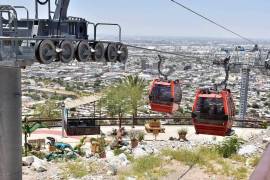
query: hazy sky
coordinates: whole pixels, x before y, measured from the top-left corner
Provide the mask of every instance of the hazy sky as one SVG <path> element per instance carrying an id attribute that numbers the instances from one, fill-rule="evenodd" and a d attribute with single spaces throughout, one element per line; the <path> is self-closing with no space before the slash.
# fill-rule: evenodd
<path id="1" fill-rule="evenodd" d="M 158 36 L 203 37 L 235 37 L 235 36 L 203 20 L 180 7 L 176 6 L 168 0 L 71 0 L 69 11 L 70 16 L 84 17 L 88 20 L 94 22 L 112 22 L 122 24 L 123 35 L 135 35 L 142 36 L 147 35 Z M 270 11 L 270 0 L 183 0 L 177 0 L 180 2 L 204 15 L 237 32 L 247 37 L 254 38 L 259 38 L 270 39 Z M 0 4 L 23 5 L 27 6 L 31 12 L 31 16 L 34 17 L 34 0 L 1 0 Z M 46 15 L 46 10 L 43 7 L 41 14 Z M 107 29 L 109 34 L 110 29 Z"/>

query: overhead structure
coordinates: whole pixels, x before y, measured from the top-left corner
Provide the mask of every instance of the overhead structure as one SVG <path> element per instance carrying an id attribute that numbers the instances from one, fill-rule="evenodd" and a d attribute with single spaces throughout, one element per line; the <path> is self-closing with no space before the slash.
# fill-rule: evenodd
<path id="1" fill-rule="evenodd" d="M 127 46 L 122 43 L 121 32 L 121 26 L 117 24 L 107 23 L 92 23 L 80 17 L 72 17 L 67 15 L 68 8 L 70 0 L 59 0 L 55 1 L 56 11 L 51 10 L 51 0 L 35 0 L 36 10 L 36 14 L 34 19 L 29 18 L 29 11 L 23 6 L 8 6 L 0 5 L 0 37 L 10 37 L 6 39 L 2 39 L 2 48 L 7 48 L 6 46 L 13 44 L 14 48 L 18 50 L 14 54 L 17 59 L 33 59 L 32 62 L 37 61 L 42 64 L 49 64 L 56 61 L 60 61 L 64 63 L 68 63 L 75 59 L 80 62 L 94 61 L 99 62 L 117 62 L 125 63 L 128 57 L 128 51 Z M 102 41 L 98 40 L 98 31 L 101 26 L 110 26 L 118 28 L 118 40 L 114 42 L 110 41 Z M 39 19 L 39 6 L 45 6 L 48 5 L 48 19 Z M 16 9 L 21 8 L 26 9 L 27 15 L 25 18 L 18 19 Z M 93 37 L 88 36 L 89 26 L 93 28 Z M 0 57 L 5 58 L 6 54 L 0 53 Z M 14 40 L 9 38 L 14 36 Z M 34 52 L 34 59 L 32 55 Z"/>
<path id="2" fill-rule="evenodd" d="M 181 102 L 182 96 L 181 84 L 179 80 L 168 80 L 168 75 L 172 73 L 173 69 L 170 69 L 170 73 L 166 74 L 161 71 L 161 64 L 163 60 L 163 58 L 159 55 L 158 54 L 159 59 L 158 68 L 159 74 L 165 78 L 163 79 L 164 78 L 155 79 L 152 83 L 149 93 L 149 98 L 150 106 L 151 110 L 158 112 L 167 113 L 172 113 L 178 110 L 179 106 Z"/>
<path id="3" fill-rule="evenodd" d="M 21 180 L 22 176 L 21 159 L 22 161 L 21 138 L 21 82 L 21 74 L 20 69 L 31 65 L 35 62 L 42 64 L 49 64 L 55 62 L 69 63 L 73 60 L 84 62 L 92 61 L 99 62 L 116 62 L 125 63 L 128 57 L 128 51 L 127 46 L 122 43 L 121 34 L 121 26 L 117 24 L 107 23 L 91 23 L 83 18 L 67 16 L 67 13 L 70 0 L 58 0 L 54 1 L 56 6 L 55 12 L 51 10 L 51 0 L 35 0 L 36 10 L 35 18 L 31 19 L 27 8 L 23 6 L 0 5 L 0 81 L 2 85 L 0 87 L 0 107 L 1 111 L 0 116 L 0 151 L 1 155 L 0 162 L 0 180 Z M 119 32 L 117 41 L 102 41 L 98 40 L 98 31 L 101 26 L 112 26 L 117 28 Z M 75 122 L 67 121 L 68 134 L 82 134 L 80 130 L 85 130 L 85 126 L 93 126 L 93 124 L 86 122 Z M 45 19 L 39 19 L 39 7 L 48 5 L 48 17 Z M 25 17 L 19 18 L 17 14 L 17 9 L 23 9 L 26 13 Z M 88 35 L 88 26 L 93 26 L 93 38 Z M 96 134 L 100 130 L 98 126 L 94 124 L 96 129 Z M 74 127 L 78 127 L 78 131 L 74 132 Z M 94 134 L 91 128 L 89 134 Z"/>

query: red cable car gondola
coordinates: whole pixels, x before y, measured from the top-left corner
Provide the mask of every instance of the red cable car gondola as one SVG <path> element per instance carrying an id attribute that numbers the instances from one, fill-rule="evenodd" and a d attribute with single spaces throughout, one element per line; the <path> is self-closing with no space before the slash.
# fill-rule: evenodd
<path id="1" fill-rule="evenodd" d="M 197 90 L 194 103 L 192 110 L 192 120 L 197 134 L 203 134 L 216 135 L 223 136 L 230 135 L 234 132 L 231 130 L 235 116 L 235 108 L 231 92 L 230 90 L 226 88 L 229 75 L 229 64 L 230 56 L 227 56 L 220 64 L 224 65 L 226 76 L 224 81 L 217 85 L 215 85 L 214 90 L 208 88 L 202 89 Z M 225 88 L 218 92 L 218 86 L 225 85 Z"/>
<path id="2" fill-rule="evenodd" d="M 233 100 L 232 95 L 229 89 L 225 89 L 219 92 L 218 91 L 214 91 L 207 89 L 199 89 L 196 94 L 195 101 L 192 110 L 192 120 L 197 134 L 204 134 L 224 136 L 231 134 L 231 129 L 233 124 L 235 113 L 235 109 Z"/>
<path id="3" fill-rule="evenodd" d="M 180 80 L 172 81 L 163 81 L 159 79 L 157 79 L 153 81 L 149 94 L 150 106 L 151 110 L 159 112 L 170 113 L 172 113 L 178 110 L 182 97 L 181 85 L 179 81 Z"/>
<path id="4" fill-rule="evenodd" d="M 155 79 L 152 83 L 149 93 L 149 98 L 150 106 L 151 110 L 159 112 L 168 113 L 172 113 L 178 110 L 182 97 L 182 93 L 180 81 L 178 80 L 172 81 L 174 80 L 167 80 L 168 74 L 172 74 L 172 69 L 170 69 L 170 71 L 167 75 L 161 72 L 160 67 L 162 62 L 162 58 L 159 54 L 158 57 L 159 57 L 158 68 L 159 74 L 165 77 L 163 81 L 163 79 Z"/>

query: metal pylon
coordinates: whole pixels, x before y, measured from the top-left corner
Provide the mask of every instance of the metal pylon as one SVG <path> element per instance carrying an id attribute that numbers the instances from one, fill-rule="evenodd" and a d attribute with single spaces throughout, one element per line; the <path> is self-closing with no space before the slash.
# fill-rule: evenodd
<path id="1" fill-rule="evenodd" d="M 242 68 L 241 81 L 240 97 L 239 112 L 239 118 L 242 120 L 244 120 L 246 116 L 247 110 L 247 103 L 248 95 L 249 81 L 250 67 L 244 67 Z"/>

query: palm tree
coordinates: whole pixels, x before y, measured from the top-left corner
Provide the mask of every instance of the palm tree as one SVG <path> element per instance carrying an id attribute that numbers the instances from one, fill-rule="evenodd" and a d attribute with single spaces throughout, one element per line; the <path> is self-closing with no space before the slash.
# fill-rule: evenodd
<path id="1" fill-rule="evenodd" d="M 125 88 L 128 93 L 129 98 L 131 106 L 132 113 L 133 117 L 133 127 L 136 123 L 137 125 L 137 120 L 134 119 L 137 117 L 138 109 L 139 105 L 142 104 L 142 98 L 146 84 L 146 83 L 145 79 L 141 78 L 137 75 L 134 76 L 130 75 L 128 76 L 122 80 L 121 81 L 120 83 L 124 85 Z"/>
<path id="2" fill-rule="evenodd" d="M 27 156 L 28 148 L 28 136 L 29 138 L 31 134 L 35 131 L 40 128 L 47 128 L 47 126 L 41 123 L 36 123 L 38 122 L 32 123 L 28 123 L 26 119 L 25 120 L 22 126 L 22 130 L 24 135 L 24 142 L 25 152 L 25 156 Z"/>

